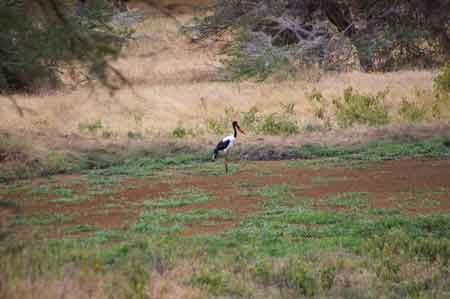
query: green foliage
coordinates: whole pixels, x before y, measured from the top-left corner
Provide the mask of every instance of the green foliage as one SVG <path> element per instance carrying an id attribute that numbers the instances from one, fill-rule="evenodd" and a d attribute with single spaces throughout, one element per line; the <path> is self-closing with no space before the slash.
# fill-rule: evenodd
<path id="1" fill-rule="evenodd" d="M 434 80 L 434 84 L 435 92 L 436 90 L 438 96 L 442 98 L 448 98 L 450 94 L 450 63 L 446 65 L 442 68 L 442 69 L 438 75 Z"/>
<path id="2" fill-rule="evenodd" d="M 141 176 L 150 176 L 156 171 L 164 169 L 167 167 L 172 166 L 190 164 L 197 161 L 201 160 L 202 158 L 198 156 L 186 154 L 181 154 L 176 156 L 160 159 L 156 159 L 148 157 L 138 157 L 127 159 L 123 161 L 119 161 L 108 167 L 101 169 L 91 171 L 91 173 L 95 175 L 110 176 L 122 175 Z"/>
<path id="3" fill-rule="evenodd" d="M 286 104 L 280 103 L 282 109 L 282 113 L 272 113 L 268 115 L 263 116 L 261 123 L 259 125 L 259 131 L 264 134 L 271 135 L 294 135 L 298 133 L 299 129 L 298 123 L 295 118 L 296 115 L 294 110 L 296 105 L 292 103 Z"/>
<path id="4" fill-rule="evenodd" d="M 378 93 L 375 95 L 366 94 L 368 95 L 361 94 L 354 92 L 352 88 L 347 88 L 344 92 L 343 98 L 338 98 L 333 100 L 333 103 L 336 110 L 336 115 L 338 123 L 341 127 L 350 127 L 355 124 L 364 124 L 372 126 L 378 126 L 387 124 L 390 120 L 387 108 L 384 103 L 384 100 L 388 92 L 388 91 Z"/>
<path id="5" fill-rule="evenodd" d="M 225 114 L 222 118 L 214 119 L 210 118 L 206 120 L 206 125 L 208 130 L 213 133 L 218 135 L 222 135 L 226 133 L 228 129 L 229 130 L 236 113 L 236 112 L 233 107 L 230 106 L 225 108 Z"/>
<path id="6" fill-rule="evenodd" d="M 322 200 L 328 205 L 335 208 L 338 207 L 357 209 L 368 207 L 368 193 L 364 192 L 343 192 L 345 193 L 338 194 L 334 196 Z"/>
<path id="7" fill-rule="evenodd" d="M 134 227 L 135 232 L 141 232 L 161 234 L 169 234 L 181 231 L 184 225 L 197 221 L 203 221 L 211 218 L 220 219 L 232 219 L 232 214 L 231 210 L 225 209 L 197 209 L 182 213 L 171 213 L 164 209 L 160 209 L 158 210 L 148 211 L 140 214 L 138 223 Z"/>
<path id="8" fill-rule="evenodd" d="M 12 219 L 10 223 L 14 225 L 23 225 L 27 224 L 36 225 L 61 224 L 71 222 L 73 218 L 72 216 L 63 214 L 36 214 L 28 216 L 22 215 L 16 215 L 16 217 Z"/>
<path id="9" fill-rule="evenodd" d="M 91 1 L 75 15 L 74 1 L 51 0 L 49 1 L 0 1 L 0 10 L 2 14 L 0 22 L 0 80 L 0 90 L 26 90 L 31 91 L 38 87 L 55 87 L 58 82 L 58 74 L 62 67 L 71 70 L 74 74 L 81 71 L 78 67 L 82 64 L 88 71 L 88 76 L 93 76 L 108 85 L 106 78 L 109 67 L 107 63 L 107 59 L 118 55 L 125 39 L 129 36 L 129 31 L 113 27 L 109 22 L 112 11 L 109 1 L 103 0 Z"/>
<path id="10" fill-rule="evenodd" d="M 259 47 L 249 47 L 249 43 L 252 43 L 254 39 L 258 37 L 251 32 L 243 28 L 239 38 L 228 46 L 225 50 L 228 58 L 223 61 L 226 71 L 231 75 L 231 80 L 236 81 L 251 78 L 255 78 L 259 81 L 262 81 L 268 78 L 271 74 L 280 69 L 289 65 L 289 60 L 283 52 L 273 47 L 259 44 Z"/>
<path id="11" fill-rule="evenodd" d="M 251 132 L 255 134 L 276 135 L 293 135 L 298 133 L 299 129 L 298 123 L 296 119 L 295 104 L 291 103 L 283 104 L 285 103 L 280 103 L 280 112 L 269 113 L 269 114 L 260 113 L 255 105 L 247 111 L 241 112 L 241 121 L 240 123 L 243 129 L 247 132 Z M 238 112 L 231 107 L 225 108 L 225 116 L 218 119 L 208 119 L 207 124 L 208 130 L 216 134 L 221 135 L 227 133 L 227 131 Z"/>
<path id="12" fill-rule="evenodd" d="M 258 108 L 256 106 L 252 106 L 247 112 L 243 112 L 241 113 L 242 125 L 247 131 L 253 132 L 257 132 L 258 130 L 258 123 L 260 120 Z"/>
<path id="13" fill-rule="evenodd" d="M 318 120 L 322 121 L 325 128 L 330 128 L 331 126 L 331 122 L 329 112 L 327 108 L 328 104 L 326 100 L 320 91 L 314 89 L 311 95 L 308 96 L 309 101 L 313 108 L 314 114 L 314 115 Z"/>
<path id="14" fill-rule="evenodd" d="M 289 265 L 287 271 L 287 282 L 288 286 L 295 289 L 301 295 L 309 297 L 314 297 L 317 291 L 317 287 L 313 265 L 310 264 L 300 258 L 293 261 Z"/>
<path id="15" fill-rule="evenodd" d="M 403 99 L 400 105 L 399 114 L 402 119 L 409 122 L 419 122 L 424 120 L 428 112 L 426 107 L 415 102 L 409 102 L 405 99 Z"/>
<path id="16" fill-rule="evenodd" d="M 439 74 L 434 80 L 434 89 L 436 97 L 436 101 L 434 103 L 432 107 L 432 113 L 434 117 L 448 119 L 450 116 L 450 63 L 444 66 Z"/>
<path id="17" fill-rule="evenodd" d="M 94 226 L 87 224 L 80 224 L 72 226 L 71 226 L 64 229 L 64 232 L 68 234 L 78 233 L 87 232 L 91 232 L 96 230 L 98 229 Z"/>
<path id="18" fill-rule="evenodd" d="M 82 133 L 86 134 L 97 135 L 100 130 L 103 129 L 103 125 L 101 120 L 97 120 L 92 122 L 87 122 L 79 123 L 79 131 Z"/>
<path id="19" fill-rule="evenodd" d="M 143 203 L 146 208 L 168 208 L 177 207 L 194 204 L 204 203 L 209 201 L 210 199 L 208 195 L 194 189 L 190 189 L 185 192 L 180 193 L 182 194 L 177 194 L 177 196 L 173 198 L 159 198 L 161 199 L 148 200 Z"/>
<path id="20" fill-rule="evenodd" d="M 182 127 L 179 127 L 175 128 L 172 132 L 172 136 L 176 138 L 182 138 L 186 137 L 187 133 L 187 129 L 186 129 Z"/>
<path id="21" fill-rule="evenodd" d="M 198 285 L 206 288 L 211 293 L 216 295 L 220 294 L 233 293 L 229 286 L 229 283 L 231 279 L 231 273 L 226 272 L 221 269 L 212 269 L 205 267 L 194 273 L 190 279 L 190 282 L 194 285 Z"/>
<path id="22" fill-rule="evenodd" d="M 127 134 L 127 135 L 129 139 L 133 139 L 140 140 L 144 138 L 143 134 L 140 132 L 129 131 Z"/>
<path id="23" fill-rule="evenodd" d="M 409 143 L 401 143 L 385 141 L 378 141 L 360 145 L 343 147 L 323 146 L 316 144 L 305 144 L 298 149 L 298 154 L 299 158 L 307 159 L 320 158 L 331 158 L 343 160 L 343 162 L 353 160 L 370 160 L 374 161 L 381 160 L 399 159 L 403 157 L 445 157 L 450 155 L 450 149 L 447 139 L 436 138 Z M 289 164 L 294 166 L 298 162 L 294 161 Z"/>

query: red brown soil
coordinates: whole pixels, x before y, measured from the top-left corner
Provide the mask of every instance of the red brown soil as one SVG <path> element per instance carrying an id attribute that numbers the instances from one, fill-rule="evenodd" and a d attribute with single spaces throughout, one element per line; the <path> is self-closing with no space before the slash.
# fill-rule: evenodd
<path id="1" fill-rule="evenodd" d="M 61 231 L 61 227 L 83 224 L 88 224 L 107 229 L 123 228 L 136 222 L 138 216 L 144 209 L 144 200 L 156 200 L 165 195 L 170 195 L 172 190 L 177 189 L 196 188 L 211 195 L 211 201 L 168 209 L 172 212 L 182 212 L 199 208 L 214 209 L 231 209 L 235 216 L 232 220 L 214 219 L 188 225 L 183 233 L 185 235 L 217 233 L 237 226 L 242 218 L 248 215 L 257 213 L 260 208 L 259 203 L 267 198 L 255 195 L 255 191 L 262 187 L 277 184 L 286 184 L 292 187 L 295 194 L 295 199 L 299 202 L 305 199 L 319 200 L 345 192 L 367 192 L 369 196 L 369 206 L 377 208 L 399 208 L 402 212 L 411 214 L 426 213 L 443 213 L 450 212 L 450 162 L 446 160 L 410 160 L 372 162 L 362 169 L 339 167 L 332 168 L 288 167 L 285 161 L 269 162 L 242 162 L 238 172 L 229 176 L 185 176 L 174 171 L 169 183 L 162 183 L 161 179 L 147 178 L 130 178 L 122 181 L 115 186 L 104 186 L 105 189 L 115 189 L 117 192 L 107 195 L 96 195 L 87 200 L 76 203 L 59 204 L 48 201 L 58 197 L 46 194 L 34 195 L 27 193 L 8 194 L 8 199 L 17 201 L 25 215 L 45 213 L 73 214 L 75 219 L 70 223 L 58 226 L 55 230 Z M 62 177 L 56 177 L 56 184 L 64 184 L 70 186 L 70 182 L 81 177 Z M 72 186 L 78 195 L 88 190 L 84 185 Z M 12 214 L 11 210 L 0 206 L 0 214 L 3 218 Z M 433 199 L 433 204 L 423 203 L 429 198 Z M 343 207 L 335 207 L 336 211 L 341 211 Z M 418 192 L 422 194 L 426 198 L 421 198 Z M 5 220 L 0 225 L 5 226 Z"/>

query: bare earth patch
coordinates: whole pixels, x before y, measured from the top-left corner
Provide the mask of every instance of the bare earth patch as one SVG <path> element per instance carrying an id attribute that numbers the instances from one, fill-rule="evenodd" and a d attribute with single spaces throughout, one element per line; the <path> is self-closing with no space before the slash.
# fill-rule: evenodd
<path id="1" fill-rule="evenodd" d="M 267 199 L 257 193 L 263 187 L 278 184 L 287 184 L 294 193 L 294 202 L 300 203 L 307 198 L 317 208 L 331 209 L 320 204 L 324 199 L 342 194 L 366 193 L 368 206 L 372 208 L 395 208 L 406 214 L 439 213 L 450 212 L 450 162 L 446 160 L 419 160 L 407 159 L 393 161 L 371 162 L 359 170 L 341 166 L 333 168 L 309 167 L 288 167 L 286 161 L 251 162 L 245 161 L 240 162 L 240 168 L 234 175 L 187 175 L 174 169 L 170 178 L 170 183 L 162 182 L 161 178 L 124 178 L 118 183 L 101 187 L 112 192 L 108 194 L 97 194 L 79 202 L 61 203 L 52 202 L 58 195 L 44 193 L 36 194 L 30 191 L 19 191 L 7 194 L 6 190 L 2 190 L 0 198 L 5 204 L 0 206 L 1 224 L 3 228 L 11 228 L 16 231 L 33 231 L 28 226 L 12 225 L 6 220 L 20 214 L 25 216 L 54 214 L 69 215 L 73 218 L 68 222 L 45 225 L 45 232 L 51 237 L 59 237 L 68 226 L 87 225 L 102 229 L 120 229 L 136 223 L 138 215 L 145 209 L 144 202 L 150 200 L 157 200 L 175 190 L 194 188 L 211 196 L 209 201 L 168 208 L 169 213 L 181 213 L 199 209 L 230 209 L 233 215 L 232 219 L 215 218 L 194 222 L 186 225 L 182 235 L 208 234 L 219 233 L 237 226 L 244 217 L 258 213 L 261 209 L 260 203 Z M 57 176 L 48 185 L 73 187 L 74 196 L 84 196 L 88 190 L 87 181 L 81 176 Z M 331 208 L 338 211 L 346 209 L 338 204 Z M 46 182 L 39 179 L 39 184 L 30 184 L 35 188 Z M 6 204 L 6 200 L 13 203 L 21 209 L 12 208 L 10 203 Z"/>

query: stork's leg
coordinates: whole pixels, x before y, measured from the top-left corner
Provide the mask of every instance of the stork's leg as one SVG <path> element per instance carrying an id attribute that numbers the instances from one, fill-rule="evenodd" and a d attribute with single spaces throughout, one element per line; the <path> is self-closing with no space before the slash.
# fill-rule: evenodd
<path id="1" fill-rule="evenodd" d="M 227 154 L 225 154 L 224 157 L 225 173 L 228 174 L 228 167 Z"/>

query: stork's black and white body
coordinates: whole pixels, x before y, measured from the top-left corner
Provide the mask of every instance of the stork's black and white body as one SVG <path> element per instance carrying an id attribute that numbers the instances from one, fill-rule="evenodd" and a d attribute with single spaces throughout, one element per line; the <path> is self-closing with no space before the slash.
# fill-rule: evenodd
<path id="1" fill-rule="evenodd" d="M 242 130 L 236 120 L 232 122 L 234 132 L 233 134 L 225 137 L 218 143 L 214 150 L 213 160 L 215 160 L 218 156 L 219 152 L 223 152 L 224 154 L 224 158 L 225 170 L 227 174 L 228 172 L 228 165 L 227 156 L 230 149 L 232 148 L 236 141 L 237 135 L 237 130 L 239 130 L 242 134 L 246 135 L 245 134 Z"/>

